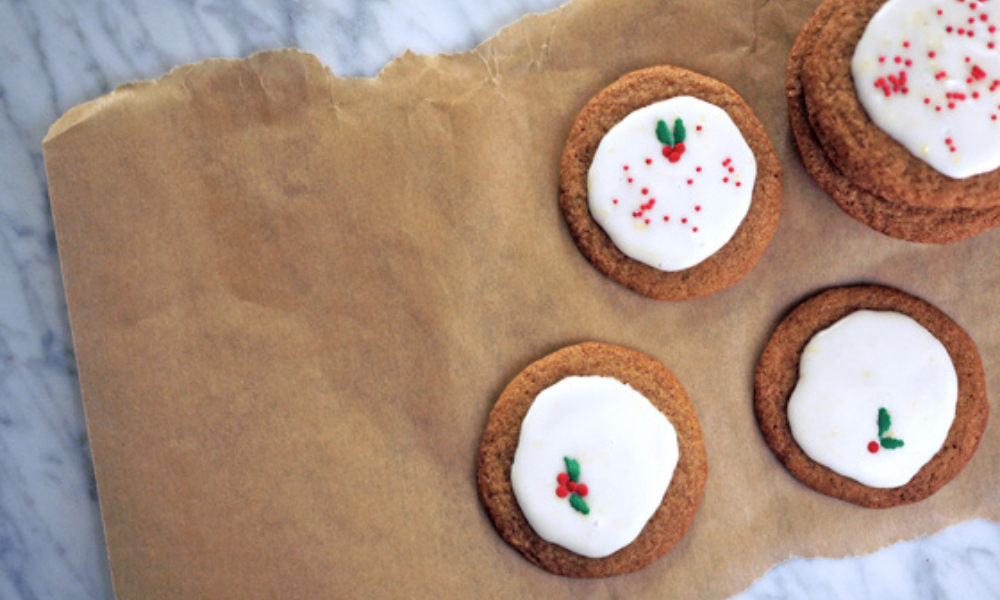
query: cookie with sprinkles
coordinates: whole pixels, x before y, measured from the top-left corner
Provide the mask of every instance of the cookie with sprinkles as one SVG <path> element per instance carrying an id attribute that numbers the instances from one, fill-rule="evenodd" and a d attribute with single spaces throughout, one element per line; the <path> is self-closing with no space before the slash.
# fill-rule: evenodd
<path id="1" fill-rule="evenodd" d="M 479 451 L 478 466 L 479 493 L 490 517 L 502 538 L 534 564 L 557 575 L 586 578 L 607 577 L 640 570 L 660 557 L 682 538 L 691 525 L 701 500 L 707 475 L 707 458 L 697 416 L 680 383 L 666 367 L 649 356 L 621 347 L 596 343 L 585 343 L 560 350 L 528 366 L 505 389 L 491 412 Z"/>
<path id="2" fill-rule="evenodd" d="M 860 187 L 841 173 L 827 155 L 811 124 L 806 108 L 802 82 L 803 64 L 816 46 L 817 34 L 824 27 L 839 3 L 828 1 L 819 7 L 800 32 L 789 58 L 786 74 L 786 91 L 791 129 L 797 149 L 807 171 L 841 208 L 847 214 L 879 232 L 894 238 L 923 243 L 951 243 L 977 235 L 1000 224 L 1000 207 L 981 209 L 945 209 L 911 206 L 891 202 Z"/>
<path id="3" fill-rule="evenodd" d="M 956 209 L 987 210 L 1000 206 L 1000 53 L 997 26 L 1000 22 L 1000 3 L 957 0 L 828 0 L 829 16 L 815 34 L 813 50 L 804 58 L 801 74 L 804 98 L 811 124 L 825 152 L 837 169 L 859 187 L 894 204 L 943 210 Z"/>
<path id="4" fill-rule="evenodd" d="M 608 277 L 639 293 L 656 299 L 685 300 L 710 294 L 736 283 L 752 269 L 773 237 L 780 213 L 782 184 L 780 166 L 769 139 L 753 112 L 732 89 L 713 79 L 674 67 L 665 66 L 629 73 L 594 97 L 579 114 L 566 144 L 560 172 L 560 205 L 575 242 L 588 260 Z"/>
<path id="5" fill-rule="evenodd" d="M 957 476 L 972 457 L 984 433 L 989 412 L 982 363 L 974 342 L 953 320 L 929 303 L 895 289 L 878 286 L 831 288 L 801 303 L 777 326 L 760 359 L 755 378 L 755 411 L 765 440 L 782 463 L 801 482 L 819 492 L 866 507 L 884 508 L 917 502 L 933 494 Z"/>

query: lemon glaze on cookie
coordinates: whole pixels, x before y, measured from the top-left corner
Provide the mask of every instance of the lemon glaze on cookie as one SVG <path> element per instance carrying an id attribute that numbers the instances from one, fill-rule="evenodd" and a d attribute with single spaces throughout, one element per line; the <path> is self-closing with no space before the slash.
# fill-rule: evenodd
<path id="1" fill-rule="evenodd" d="M 591 214 L 619 250 L 631 258 L 664 271 L 679 271 L 699 264 L 722 248 L 733 237 L 750 209 L 757 169 L 754 155 L 737 127 L 725 111 L 701 100 L 684 96 L 661 101 L 632 112 L 610 130 L 600 142 L 588 173 L 588 201 Z"/>
<path id="2" fill-rule="evenodd" d="M 957 180 L 1000 169 L 1000 1 L 985 2 L 946 0 L 889 0 L 871 19 L 853 54 L 851 69 L 858 98 L 871 120 L 915 156 L 946 176 Z"/>
<path id="3" fill-rule="evenodd" d="M 799 379 L 788 403 L 788 420 L 795 441 L 812 460 L 870 487 L 893 488 L 906 484 L 941 448 L 954 421 L 958 394 L 958 378 L 952 361 L 942 343 L 912 318 L 895 312 L 860 310 L 849 315 L 814 336 L 805 347 L 800 360 Z"/>
<path id="4" fill-rule="evenodd" d="M 589 558 L 609 556 L 633 542 L 661 504 L 679 460 L 679 449 L 676 432 L 669 420 L 635 389 L 613 378 L 595 376 L 579 377 L 566 378 L 540 392 L 523 420 L 518 444 L 511 470 L 511 481 L 517 502 L 533 530 L 543 539 Z"/>

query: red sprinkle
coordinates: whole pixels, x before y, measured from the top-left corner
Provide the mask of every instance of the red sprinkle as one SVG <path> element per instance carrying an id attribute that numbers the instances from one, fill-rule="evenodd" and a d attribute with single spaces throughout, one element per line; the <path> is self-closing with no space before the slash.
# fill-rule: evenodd
<path id="1" fill-rule="evenodd" d="M 976 80 L 980 80 L 986 78 L 987 74 L 977 65 L 972 68 L 972 75 Z"/>
<path id="2" fill-rule="evenodd" d="M 702 131 L 702 126 L 700 125 L 699 124 L 696 128 L 697 131 Z"/>
<path id="3" fill-rule="evenodd" d="M 645 219 L 645 224 L 649 224 L 650 223 L 650 219 Z"/>
<path id="4" fill-rule="evenodd" d="M 648 194 L 648 188 L 642 188 L 641 193 L 644 195 Z"/>
<path id="5" fill-rule="evenodd" d="M 728 177 L 725 177 L 723 180 L 724 183 L 728 183 L 729 179 Z"/>
<path id="6" fill-rule="evenodd" d="M 628 171 L 630 166 L 626 165 L 622 168 L 626 171 Z"/>
<path id="7" fill-rule="evenodd" d="M 885 61 L 885 57 L 879 57 L 879 61 L 880 63 L 884 63 Z"/>
<path id="8" fill-rule="evenodd" d="M 934 58 L 936 57 L 936 53 L 933 51 L 932 51 L 928 53 L 928 55 L 930 58 Z"/>
<path id="9" fill-rule="evenodd" d="M 732 173 L 734 172 L 734 168 L 733 167 L 729 167 L 728 170 L 731 174 Z"/>
<path id="10" fill-rule="evenodd" d="M 870 453 L 877 453 L 879 449 L 879 445 L 877 442 L 873 441 L 868 444 L 868 449 Z"/>
<path id="11" fill-rule="evenodd" d="M 688 179 L 687 182 L 688 185 L 692 185 L 693 184 L 693 180 L 692 179 Z"/>
<path id="12" fill-rule="evenodd" d="M 664 219 L 662 219 L 666 222 L 669 222 L 670 218 L 669 216 L 664 216 Z"/>
<path id="13" fill-rule="evenodd" d="M 894 62 L 898 64 L 902 62 L 902 58 L 898 56 L 897 55 L 894 59 Z"/>
<path id="14" fill-rule="evenodd" d="M 629 183 L 632 183 L 633 181 L 632 177 L 631 179 L 630 177 L 628 180 Z"/>
<path id="15" fill-rule="evenodd" d="M 697 227 L 693 227 L 692 231 L 697 233 L 698 229 Z"/>
<path id="16" fill-rule="evenodd" d="M 700 166 L 696 168 L 697 173 L 702 171 L 702 169 Z"/>
<path id="17" fill-rule="evenodd" d="M 646 162 L 647 166 L 648 165 L 652 164 L 652 159 L 648 158 L 647 158 L 645 162 Z"/>
<path id="18" fill-rule="evenodd" d="M 908 48 L 909 48 L 910 44 L 908 41 L 904 41 L 903 43 L 903 47 Z"/>
<path id="19" fill-rule="evenodd" d="M 700 205 L 696 205 L 695 208 L 696 212 L 700 211 L 701 210 L 701 206 Z"/>
<path id="20" fill-rule="evenodd" d="M 682 223 L 686 224 L 688 220 L 687 218 L 682 218 Z"/>
<path id="21" fill-rule="evenodd" d="M 737 181 L 735 185 L 738 187 L 742 186 L 741 185 L 741 182 L 739 181 Z"/>
<path id="22" fill-rule="evenodd" d="M 613 199 L 613 204 L 618 204 L 618 199 Z"/>

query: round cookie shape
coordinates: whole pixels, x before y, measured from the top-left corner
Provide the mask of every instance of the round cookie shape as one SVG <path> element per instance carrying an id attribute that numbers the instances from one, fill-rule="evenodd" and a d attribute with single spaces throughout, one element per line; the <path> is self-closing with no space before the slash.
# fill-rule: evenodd
<path id="1" fill-rule="evenodd" d="M 679 455 L 676 433 L 670 422 L 637 391 L 613 378 L 593 376 L 581 377 L 566 377 L 539 393 L 524 419 L 511 471 L 511 480 L 518 504 L 532 528 L 543 539 L 591 559 L 609 556 L 632 542 L 660 506 L 673 474 Z"/>
<path id="2" fill-rule="evenodd" d="M 799 378 L 788 404 L 788 420 L 795 441 L 811 459 L 844 476 L 871 487 L 890 488 L 905 485 L 940 450 L 954 419 L 959 381 L 945 347 L 916 321 L 898 312 L 858 310 L 813 336 L 804 349 L 799 366 Z"/>
<path id="3" fill-rule="evenodd" d="M 707 473 L 707 457 L 698 418 L 682 386 L 665 366 L 645 354 L 617 346 L 591 342 L 563 348 L 529 365 L 507 385 L 491 412 L 478 453 L 478 488 L 486 511 L 502 539 L 535 565 L 558 575 L 585 578 L 608 577 L 636 571 L 654 562 L 676 544 L 690 527 L 702 499 Z M 569 389 L 574 403 L 579 400 L 577 384 L 606 386 L 618 401 L 624 393 L 641 395 L 636 401 L 649 416 L 649 409 L 665 418 L 676 434 L 676 466 L 653 512 L 633 541 L 607 556 L 592 558 L 542 538 L 529 522 L 514 491 L 513 466 L 528 413 L 542 394 L 566 380 L 570 388 L 555 387 L 559 399 Z M 537 484 L 550 508 L 593 527 L 592 515 L 610 525 L 611 512 L 619 512 L 623 503 L 606 504 L 611 495 L 598 463 L 603 452 L 595 452 L 585 440 L 575 451 L 572 447 L 552 453 L 543 465 L 532 461 L 527 471 L 541 470 Z M 561 498 L 559 488 L 565 488 L 566 496 Z M 647 451 L 632 445 L 643 456 Z M 669 455 L 659 459 L 671 463 Z M 658 495 L 655 490 L 641 495 Z M 645 519 L 640 514 L 630 519 Z"/>
<path id="4" fill-rule="evenodd" d="M 870 20 L 854 52 L 851 69 L 858 98 L 875 125 L 885 131 L 916 157 L 948 177 L 960 179 L 1000 169 L 1000 56 L 997 26 L 1000 21 L 1000 5 L 994 2 L 942 2 L 938 0 L 888 0 Z"/>
<path id="5" fill-rule="evenodd" d="M 945 314 L 927 302 L 893 288 L 868 285 L 827 289 L 803 302 L 789 313 L 775 329 L 759 360 L 755 376 L 755 411 L 763 437 L 775 455 L 799 481 L 818 492 L 870 508 L 885 508 L 913 503 L 929 497 L 957 476 L 974 454 L 985 431 L 989 410 L 982 362 L 974 343 L 965 332 Z M 847 477 L 812 459 L 795 440 L 789 420 L 789 401 L 799 379 L 800 363 L 808 343 L 821 332 L 860 310 L 898 313 L 912 319 L 943 345 L 957 375 L 958 389 L 954 418 L 938 451 L 904 484 L 889 488 L 873 487 Z M 901 429 L 905 415 L 893 413 L 892 405 L 886 406 L 879 404 L 870 418 L 872 442 L 879 442 L 878 455 L 903 450 L 911 434 Z M 884 439 L 888 446 L 904 445 L 891 450 L 881 443 Z M 888 408 L 884 418 L 879 408 Z"/>
<path id="6" fill-rule="evenodd" d="M 994 209 L 1000 205 L 1000 168 L 964 179 L 954 179 L 938 171 L 912 153 L 872 121 L 858 97 L 851 67 L 857 45 L 871 19 L 884 4 L 886 0 L 826 0 L 816 12 L 826 12 L 828 16 L 813 33 L 812 51 L 804 56 L 801 73 L 803 94 L 809 121 L 825 153 L 837 170 L 860 188 L 880 198 L 898 205 L 946 210 L 958 208 L 980 210 Z M 965 102 L 984 102 L 989 99 L 979 90 L 980 98 Z M 885 64 L 896 65 L 894 53 Z M 900 64 L 904 66 L 907 59 L 900 53 Z M 915 49 L 917 42 L 904 39 Z M 972 77 L 970 60 L 967 78 Z M 992 122 L 984 130 L 993 128 Z"/>
<path id="7" fill-rule="evenodd" d="M 884 235 L 912 242 L 943 244 L 964 240 L 986 231 L 1000 224 L 1000 206 L 981 210 L 960 208 L 942 209 L 893 203 L 862 188 L 844 175 L 833 163 L 825 151 L 810 121 L 804 95 L 803 73 L 805 60 L 814 51 L 819 34 L 840 4 L 840 0 L 828 0 L 819 6 L 799 33 L 789 57 L 786 73 L 786 94 L 791 129 L 797 150 L 808 173 L 846 214 Z"/>
<path id="8" fill-rule="evenodd" d="M 609 131 L 600 142 L 588 173 L 588 195 L 590 212 L 618 249 L 629 257 L 664 271 L 680 271 L 699 264 L 729 242 L 749 210 L 756 176 L 756 160 L 738 128 L 722 109 L 695 98 L 684 96 L 661 101 L 632 112 Z"/>
<path id="9" fill-rule="evenodd" d="M 782 184 L 780 163 L 762 125 L 740 96 L 721 82 L 680 68 L 660 66 L 629 73 L 597 94 L 580 112 L 569 135 L 562 158 L 560 173 L 560 207 L 576 245 L 592 265 L 611 279 L 640 294 L 659 300 L 689 300 L 719 291 L 740 281 L 757 263 L 775 233 L 780 215 Z M 695 99 L 724 111 L 749 147 L 756 165 L 756 176 L 752 186 L 743 178 L 737 187 L 734 175 L 738 170 L 744 178 L 750 165 L 723 164 L 727 157 L 720 156 L 717 164 L 695 164 L 688 145 L 697 135 L 710 133 L 706 125 L 700 132 L 683 118 L 684 150 L 679 152 L 666 136 L 675 137 L 676 117 L 665 116 L 662 129 L 657 118 L 645 142 L 653 145 L 637 166 L 629 164 L 629 170 L 644 176 L 672 166 L 674 174 L 691 169 L 693 175 L 672 179 L 683 188 L 683 193 L 635 201 L 656 188 L 639 186 L 637 196 L 603 198 L 633 226 L 646 227 L 653 233 L 661 231 L 700 237 L 706 230 L 696 222 L 708 213 L 712 200 L 693 195 L 700 184 L 717 174 L 720 184 L 731 185 L 733 189 L 751 188 L 749 208 L 741 219 L 735 214 L 725 218 L 739 222 L 734 234 L 720 248 L 692 266 L 668 272 L 631 257 L 618 247 L 591 212 L 590 171 L 604 136 L 633 113 L 662 101 L 684 97 Z M 616 165 L 621 184 L 637 184 L 641 178 L 625 176 L 625 164 Z M 685 212 L 661 212 L 670 207 L 680 207 Z M 595 193 L 594 203 L 601 203 L 601 194 Z M 667 268 L 681 268 L 683 261 Z M 641 217 L 630 216 L 641 211 Z"/>

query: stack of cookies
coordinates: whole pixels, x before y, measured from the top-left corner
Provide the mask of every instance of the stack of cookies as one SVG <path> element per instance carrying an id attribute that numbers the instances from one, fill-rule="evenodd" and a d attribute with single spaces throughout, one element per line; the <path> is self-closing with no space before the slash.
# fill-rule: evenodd
<path id="1" fill-rule="evenodd" d="M 891 237 L 924 243 L 948 243 L 972 237 L 1000 224 L 1000 1 L 958 0 L 827 0 L 820 6 L 799 35 L 789 59 L 786 81 L 791 128 L 807 171 L 848 215 Z"/>

